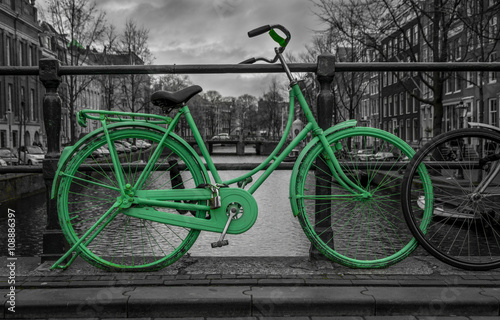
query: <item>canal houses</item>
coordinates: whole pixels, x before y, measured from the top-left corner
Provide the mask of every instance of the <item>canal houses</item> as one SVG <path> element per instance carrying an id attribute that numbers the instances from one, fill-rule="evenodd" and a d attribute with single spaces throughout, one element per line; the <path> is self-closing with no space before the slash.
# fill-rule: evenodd
<path id="1" fill-rule="evenodd" d="M 36 76 L 0 76 L 0 147 L 14 149 L 24 145 L 43 144 L 42 104 L 43 87 Z M 42 44 L 39 40 L 39 35 L 41 31 L 38 21 L 38 14 L 35 1 L 17 0 L 0 1 L 0 66 L 37 66 L 42 54 Z"/>

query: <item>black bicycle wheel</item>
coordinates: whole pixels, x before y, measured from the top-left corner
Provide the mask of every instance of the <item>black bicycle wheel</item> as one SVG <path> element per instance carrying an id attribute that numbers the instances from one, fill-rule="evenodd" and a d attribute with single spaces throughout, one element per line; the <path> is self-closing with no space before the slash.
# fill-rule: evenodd
<path id="1" fill-rule="evenodd" d="M 487 129 L 465 128 L 438 135 L 416 153 L 410 162 L 404 176 L 402 188 L 402 201 L 405 218 L 412 233 L 426 250 L 440 260 L 453 266 L 470 270 L 486 270 L 500 267 L 500 167 L 500 133 Z M 417 170 L 426 171 L 432 184 L 432 192 L 423 193 L 423 182 L 417 174 Z"/>

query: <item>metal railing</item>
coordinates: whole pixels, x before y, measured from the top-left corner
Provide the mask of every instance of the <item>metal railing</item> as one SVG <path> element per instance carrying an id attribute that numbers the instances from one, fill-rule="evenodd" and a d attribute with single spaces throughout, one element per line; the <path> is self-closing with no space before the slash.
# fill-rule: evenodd
<path id="1" fill-rule="evenodd" d="M 62 76 L 71 75 L 141 74 L 214 74 L 237 73 L 283 73 L 282 65 L 235 65 L 231 64 L 213 65 L 161 65 L 119 66 L 62 66 L 57 59 L 42 59 L 38 66 L 25 67 L 21 66 L 0 66 L 0 76 L 38 76 L 46 89 L 43 101 L 43 117 L 47 139 L 47 148 L 48 152 L 41 168 L 21 166 L 16 168 L 0 169 L 0 173 L 11 172 L 32 172 L 43 173 L 47 193 L 50 193 L 60 153 L 61 112 L 62 104 L 58 91 Z M 302 72 L 315 73 L 319 84 L 317 100 L 317 116 L 319 125 L 324 129 L 329 128 L 332 124 L 334 98 L 331 88 L 335 72 L 362 72 L 397 71 L 500 71 L 500 63 L 463 62 L 455 63 L 402 63 L 396 62 L 336 63 L 334 55 L 319 55 L 316 63 L 297 63 L 289 65 L 291 72 Z M 65 240 L 58 222 L 56 201 L 47 196 L 47 223 L 43 236 L 42 260 L 53 260 L 60 257 L 65 250 Z"/>

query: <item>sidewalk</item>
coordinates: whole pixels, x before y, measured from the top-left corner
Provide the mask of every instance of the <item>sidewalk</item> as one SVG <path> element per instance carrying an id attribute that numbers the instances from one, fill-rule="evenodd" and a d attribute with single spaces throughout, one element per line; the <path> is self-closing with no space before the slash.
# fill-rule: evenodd
<path id="1" fill-rule="evenodd" d="M 359 270 L 346 268 L 328 261 L 310 261 L 305 257 L 263 257 L 231 258 L 185 257 L 173 265 L 157 272 L 143 273 L 109 273 L 96 268 L 79 259 L 67 270 L 49 271 L 49 263 L 39 265 L 39 258 L 17 258 L 15 273 L 15 295 L 10 291 L 8 262 L 6 257 L 1 257 L 0 278 L 1 298 L 0 318 L 115 318 L 228 317 L 249 317 L 255 319 L 262 317 L 279 317 L 294 316 L 298 319 L 318 319 L 322 317 L 345 316 L 339 319 L 387 319 L 382 316 L 405 316 L 409 319 L 417 319 L 421 316 L 436 316 L 439 320 L 446 316 L 463 316 L 455 319 L 498 319 L 500 312 L 500 270 L 484 272 L 469 272 L 447 266 L 428 256 L 413 255 L 402 262 L 386 269 L 374 270 Z M 8 310 L 11 296 L 15 297 L 15 314 Z"/>

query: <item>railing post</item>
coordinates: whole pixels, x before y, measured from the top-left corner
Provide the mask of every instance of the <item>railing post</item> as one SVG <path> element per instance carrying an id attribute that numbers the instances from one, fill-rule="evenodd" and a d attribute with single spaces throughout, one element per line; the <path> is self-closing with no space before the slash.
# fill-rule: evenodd
<path id="1" fill-rule="evenodd" d="M 317 97 L 317 117 L 319 126 L 324 130 L 332 126 L 332 122 L 334 101 L 334 97 L 331 88 L 334 76 L 335 68 L 335 57 L 330 54 L 318 55 L 317 79 L 319 83 L 319 93 Z M 333 248 L 334 245 L 333 232 L 331 228 L 332 200 L 316 200 L 315 207 L 315 219 L 320 222 L 315 225 L 315 231 L 325 243 Z M 330 188 L 331 175 L 325 174 L 330 171 L 326 164 L 322 161 L 317 161 L 315 174 L 317 178 L 316 183 L 316 195 L 328 195 L 331 193 Z M 325 259 L 325 257 L 312 245 L 309 254 L 311 259 Z"/>
<path id="2" fill-rule="evenodd" d="M 64 252 L 66 241 L 59 224 L 56 203 L 56 199 L 52 200 L 50 197 L 51 190 L 60 154 L 60 144 L 61 114 L 62 102 L 57 90 L 61 82 L 59 74 L 59 61 L 56 59 L 41 59 L 39 65 L 39 77 L 46 90 L 43 101 L 43 115 L 45 130 L 47 137 L 47 147 L 48 151 L 43 162 L 43 175 L 46 187 L 47 209 L 47 224 L 43 234 L 43 244 L 42 261 L 53 260 L 57 260 Z"/>

